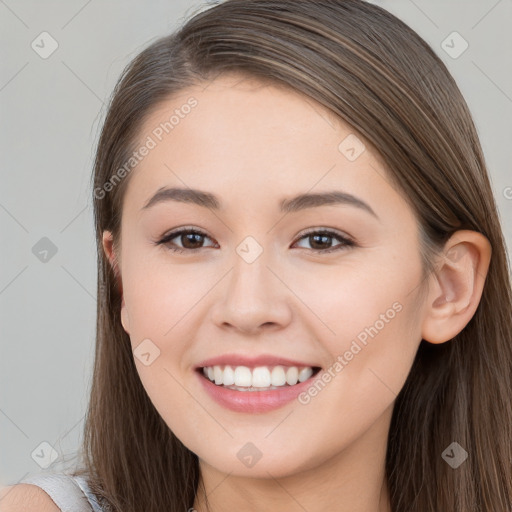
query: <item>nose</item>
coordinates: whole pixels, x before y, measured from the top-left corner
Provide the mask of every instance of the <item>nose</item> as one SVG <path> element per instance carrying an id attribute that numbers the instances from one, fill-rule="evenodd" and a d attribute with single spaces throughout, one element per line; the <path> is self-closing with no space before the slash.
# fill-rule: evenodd
<path id="1" fill-rule="evenodd" d="M 236 254 L 232 270 L 224 279 L 224 286 L 219 292 L 219 298 L 212 307 L 212 320 L 220 329 L 242 332 L 246 334 L 257 334 L 263 330 L 276 330 L 284 328 L 290 323 L 292 316 L 292 310 L 291 303 L 293 294 L 278 276 L 279 270 L 267 266 L 267 259 L 264 252 L 261 256 L 250 264 Z"/>

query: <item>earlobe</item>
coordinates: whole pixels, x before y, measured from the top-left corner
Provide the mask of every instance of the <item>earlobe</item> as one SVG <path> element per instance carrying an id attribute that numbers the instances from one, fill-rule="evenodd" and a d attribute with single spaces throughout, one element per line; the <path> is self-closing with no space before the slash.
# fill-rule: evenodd
<path id="1" fill-rule="evenodd" d="M 128 314 L 123 296 L 122 300 L 121 309 L 121 323 L 126 333 L 129 334 L 129 321 Z"/>
<path id="2" fill-rule="evenodd" d="M 491 246 L 487 238 L 480 233 L 468 230 L 461 230 L 454 233 L 446 243 L 440 258 L 438 268 L 431 278 L 422 329 L 422 338 L 431 343 L 443 343 L 455 337 L 469 322 L 476 311 L 481 298 L 491 258 Z"/>

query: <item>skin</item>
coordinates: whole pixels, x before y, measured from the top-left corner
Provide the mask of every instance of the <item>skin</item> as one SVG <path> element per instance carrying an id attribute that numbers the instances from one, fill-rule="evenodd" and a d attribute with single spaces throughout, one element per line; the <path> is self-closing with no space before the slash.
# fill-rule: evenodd
<path id="1" fill-rule="evenodd" d="M 161 353 L 148 367 L 135 358 L 138 374 L 153 404 L 177 437 L 198 456 L 211 511 L 379 511 L 390 511 L 384 471 L 386 445 L 393 404 L 406 379 L 422 337 L 435 344 L 449 340 L 466 326 L 478 306 L 492 250 L 486 238 L 473 231 L 459 231 L 450 238 L 436 261 L 436 272 L 422 282 L 418 225 L 412 209 L 390 184 L 378 152 L 348 125 L 329 114 L 320 104 L 295 92 L 226 73 L 205 85 L 192 87 L 162 104 L 147 118 L 141 133 L 141 142 L 192 95 L 199 103 L 132 171 L 123 204 L 120 253 L 114 252 L 111 232 L 104 231 L 104 250 L 119 278 L 123 296 L 121 317 L 134 349 L 148 337 Z M 271 354 L 308 361 L 325 369 L 348 350 L 353 340 L 398 301 L 402 308 L 307 405 L 293 401 L 276 411 L 256 414 L 229 411 L 212 400 L 203 390 L 192 368 L 203 359 L 223 354 Z M 278 211 L 279 202 L 298 193 L 344 190 L 369 204 L 378 217 L 351 205 L 324 205 L 285 215 Z M 140 211 L 144 204 L 162 186 L 191 187 L 216 194 L 223 205 L 219 212 L 201 206 L 171 201 Z M 198 251 L 180 254 L 154 242 L 181 226 L 192 226 L 206 234 Z M 317 246 L 303 231 L 310 228 L 328 228 L 353 238 L 357 246 L 347 247 L 334 237 Z M 355 134 L 367 147 L 355 161 L 349 161 L 337 146 L 350 134 Z M 264 250 L 250 265 L 235 250 L 246 236 L 253 236 Z M 253 467 L 246 467 L 236 455 L 250 441 L 263 455 Z M 205 511 L 203 496 L 199 495 L 193 507 L 200 512 Z M 179 246 L 193 247 L 183 236 L 172 239 Z M 320 251 L 342 244 L 343 249 L 325 254 Z"/>

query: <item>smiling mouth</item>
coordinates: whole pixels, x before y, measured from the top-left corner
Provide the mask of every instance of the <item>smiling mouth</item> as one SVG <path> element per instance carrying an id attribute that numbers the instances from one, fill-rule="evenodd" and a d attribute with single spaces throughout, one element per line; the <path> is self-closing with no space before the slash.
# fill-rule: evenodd
<path id="1" fill-rule="evenodd" d="M 304 367 L 279 365 L 271 366 L 258 366 L 251 368 L 247 366 L 219 365 L 203 367 L 197 369 L 198 373 L 217 386 L 238 391 L 250 391 L 254 392 L 263 391 L 280 390 L 292 387 L 314 377 L 321 369 L 320 367 Z"/>

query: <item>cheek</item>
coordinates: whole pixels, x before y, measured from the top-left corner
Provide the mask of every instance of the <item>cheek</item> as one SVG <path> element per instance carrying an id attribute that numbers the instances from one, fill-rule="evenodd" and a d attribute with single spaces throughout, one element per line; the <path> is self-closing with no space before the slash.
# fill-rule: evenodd
<path id="1" fill-rule="evenodd" d="M 182 433 L 185 427 L 195 429 L 194 425 L 201 416 L 201 411 L 194 411 L 194 405 L 185 389 L 189 385 L 182 371 L 187 351 L 194 339 L 190 324 L 199 321 L 194 314 L 194 306 L 205 292 L 204 281 L 191 273 L 177 268 L 140 260 L 135 258 L 131 261 L 125 260 L 127 278 L 123 278 L 125 301 L 130 321 L 130 338 L 137 372 L 149 398 L 157 410 L 159 414 L 176 433 Z M 182 415 L 175 412 L 187 410 L 193 412 L 187 419 Z M 144 353 L 149 353 L 149 357 L 144 357 Z"/>
<path id="2" fill-rule="evenodd" d="M 311 448 L 311 456 L 316 452 L 342 450 L 365 432 L 381 417 L 392 410 L 392 406 L 410 371 L 421 336 L 417 327 L 417 309 L 406 294 L 395 294 L 390 297 L 399 299 L 391 303 L 388 296 L 373 297 L 371 301 L 367 301 L 362 309 L 358 311 L 352 300 L 347 303 L 347 309 L 331 319 L 336 336 L 324 336 L 324 345 L 328 346 L 332 359 L 320 378 L 299 396 L 300 407 L 295 417 L 297 421 L 285 426 L 281 433 L 285 444 L 288 435 L 293 440 L 296 431 L 307 421 L 309 435 L 307 443 Z M 331 440 L 326 448 L 323 438 Z"/>
<path id="3" fill-rule="evenodd" d="M 416 287 L 421 281 L 421 260 L 416 255 L 389 251 L 387 257 L 383 250 L 378 257 L 362 266 L 354 264 L 342 266 L 336 274 L 330 269 L 330 276 L 317 275 L 315 279 L 301 279 L 300 297 L 308 297 L 307 307 L 315 313 L 310 328 L 315 330 L 322 345 L 330 353 L 331 361 L 327 364 L 329 372 L 324 381 L 333 392 L 328 401 L 338 404 L 334 409 L 345 408 L 362 411 L 378 411 L 387 406 L 398 394 L 409 372 L 421 338 L 421 311 L 417 305 L 418 296 Z M 304 397 L 304 402 L 314 398 L 316 391 L 311 389 L 313 395 Z M 368 407 L 361 408 L 364 402 L 368 402 Z"/>
<path id="4" fill-rule="evenodd" d="M 363 262 L 358 255 L 343 261 L 336 267 L 318 267 L 315 271 L 303 272 L 300 279 L 294 279 L 290 273 L 287 278 L 290 282 L 294 282 L 294 290 L 307 307 L 301 320 L 307 318 L 311 329 L 315 331 L 324 346 L 329 348 L 329 352 L 333 357 L 349 349 L 352 340 L 357 339 L 363 344 L 376 337 L 390 339 L 390 343 L 406 342 L 403 336 L 397 335 L 409 326 L 405 319 L 414 324 L 415 320 L 411 318 L 415 311 L 407 306 L 416 299 L 415 287 L 421 282 L 421 262 L 418 256 L 397 250 L 375 250 L 373 254 L 366 254 Z"/>
<path id="5" fill-rule="evenodd" d="M 202 264 L 200 277 L 196 266 L 190 265 L 169 265 L 161 256 L 143 259 L 131 257 L 125 261 L 123 280 L 124 296 L 130 320 L 130 334 L 134 342 L 136 338 L 153 336 L 162 339 L 170 338 L 176 329 L 187 323 L 187 314 L 198 304 L 218 278 L 218 271 L 209 280 L 208 269 Z"/>

